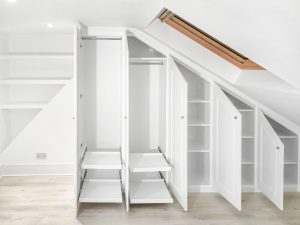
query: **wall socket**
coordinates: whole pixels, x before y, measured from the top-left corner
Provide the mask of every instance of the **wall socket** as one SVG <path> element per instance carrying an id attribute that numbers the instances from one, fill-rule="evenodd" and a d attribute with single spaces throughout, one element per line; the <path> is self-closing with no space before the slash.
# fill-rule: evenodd
<path id="1" fill-rule="evenodd" d="M 47 158 L 47 153 L 36 153 L 36 160 L 46 160 Z"/>

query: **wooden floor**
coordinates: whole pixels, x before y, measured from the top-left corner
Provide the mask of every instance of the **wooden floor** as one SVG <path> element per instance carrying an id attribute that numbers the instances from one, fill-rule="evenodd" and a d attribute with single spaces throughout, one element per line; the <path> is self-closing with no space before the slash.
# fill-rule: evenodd
<path id="1" fill-rule="evenodd" d="M 282 212 L 272 205 L 265 197 L 260 194 L 245 194 L 243 197 L 243 209 L 241 213 L 237 211 L 219 195 L 210 193 L 196 194 L 191 195 L 189 199 L 190 212 L 184 212 L 178 203 L 167 205 L 146 205 L 132 206 L 130 213 L 126 213 L 124 205 L 104 204 L 82 204 L 77 217 L 75 211 L 73 195 L 73 181 L 72 177 L 65 176 L 45 177 L 5 177 L 0 179 L 0 225 L 122 225 L 130 224 L 135 225 L 217 225 L 265 225 L 277 225 L 281 224 L 300 225 L 300 193 L 290 193 L 285 195 L 285 210 Z"/>

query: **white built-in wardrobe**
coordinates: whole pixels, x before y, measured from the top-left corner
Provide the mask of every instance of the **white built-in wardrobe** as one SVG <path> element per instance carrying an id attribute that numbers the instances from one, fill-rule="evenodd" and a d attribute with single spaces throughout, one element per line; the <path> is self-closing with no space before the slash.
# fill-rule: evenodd
<path id="1" fill-rule="evenodd" d="M 218 192 L 237 209 L 242 210 L 242 192 L 261 192 L 279 208 L 283 209 L 284 191 L 297 191 L 299 184 L 299 143 L 297 131 L 279 124 L 271 115 L 267 115 L 257 106 L 245 100 L 206 76 L 191 69 L 183 63 L 167 54 L 163 54 L 131 34 L 89 36 L 84 29 L 76 29 L 75 53 L 76 111 L 77 150 L 76 159 L 76 191 L 79 203 L 125 203 L 128 212 L 133 204 L 173 203 L 175 197 L 185 210 L 188 210 L 188 192 Z"/>

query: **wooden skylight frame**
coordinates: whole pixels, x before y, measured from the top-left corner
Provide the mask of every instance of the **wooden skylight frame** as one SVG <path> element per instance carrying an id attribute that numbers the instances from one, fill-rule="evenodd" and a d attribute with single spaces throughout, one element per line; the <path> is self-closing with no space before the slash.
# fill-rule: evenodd
<path id="1" fill-rule="evenodd" d="M 157 16 L 162 22 L 167 24 L 181 33 L 203 46 L 221 57 L 239 68 L 245 70 L 264 70 L 264 68 L 254 62 L 221 42 L 203 31 L 196 27 L 191 24 L 167 9 L 165 9 Z"/>

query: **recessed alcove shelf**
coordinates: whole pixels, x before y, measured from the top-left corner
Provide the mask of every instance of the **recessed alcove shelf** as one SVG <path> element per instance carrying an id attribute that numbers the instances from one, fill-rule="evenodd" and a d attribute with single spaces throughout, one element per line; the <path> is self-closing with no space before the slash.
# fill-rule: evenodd
<path id="1" fill-rule="evenodd" d="M 0 59 L 12 60 L 19 59 L 25 60 L 36 59 L 73 59 L 73 53 L 69 52 L 11 52 L 7 53 L 0 53 Z"/>

